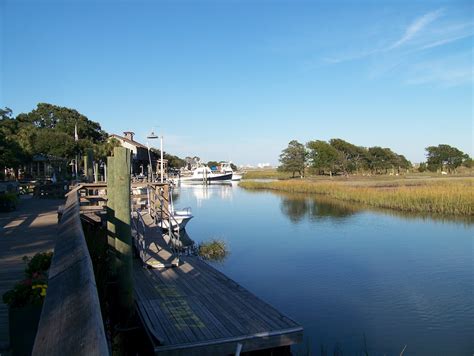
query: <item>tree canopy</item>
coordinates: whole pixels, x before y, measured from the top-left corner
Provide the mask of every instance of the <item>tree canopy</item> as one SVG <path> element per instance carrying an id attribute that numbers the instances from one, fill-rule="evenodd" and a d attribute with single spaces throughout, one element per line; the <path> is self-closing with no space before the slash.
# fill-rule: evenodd
<path id="1" fill-rule="evenodd" d="M 20 166 L 28 162 L 37 155 L 58 157 L 66 162 L 74 158 L 78 155 L 82 155 L 88 150 L 92 149 L 99 160 L 104 160 L 114 144 L 107 141 L 107 134 L 98 123 L 90 120 L 76 110 L 45 103 L 39 103 L 35 109 L 27 113 L 22 113 L 14 117 L 11 108 L 0 109 L 0 166 L 12 168 L 16 171 Z M 74 139 L 77 126 L 78 140 Z"/>
<path id="2" fill-rule="evenodd" d="M 437 146 L 430 146 L 426 148 L 427 156 L 427 166 L 430 171 L 436 171 L 440 169 L 446 169 L 451 172 L 454 171 L 465 162 L 469 164 L 470 157 L 458 149 L 449 145 L 445 144 L 441 144 Z"/>
<path id="3" fill-rule="evenodd" d="M 289 141 L 288 147 L 284 149 L 280 155 L 280 159 L 279 160 L 281 164 L 278 169 L 284 172 L 291 172 L 294 178 L 296 172 L 301 176 L 304 176 L 304 173 L 306 161 L 306 151 L 304 145 L 300 143 L 296 140 Z"/>
<path id="4" fill-rule="evenodd" d="M 327 172 L 331 175 L 339 171 L 343 157 L 343 154 L 327 142 L 319 140 L 307 142 L 307 147 L 309 150 L 309 158 L 310 166 L 320 174 L 324 174 Z"/>

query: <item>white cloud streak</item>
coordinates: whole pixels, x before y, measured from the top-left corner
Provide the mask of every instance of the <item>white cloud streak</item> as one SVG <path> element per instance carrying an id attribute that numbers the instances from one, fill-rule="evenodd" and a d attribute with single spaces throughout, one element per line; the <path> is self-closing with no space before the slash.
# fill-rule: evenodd
<path id="1" fill-rule="evenodd" d="M 413 38 L 428 25 L 440 17 L 443 13 L 443 9 L 438 9 L 438 10 L 430 12 L 416 19 L 409 25 L 404 34 L 400 39 L 391 45 L 388 49 L 394 49 L 399 47 L 409 41 Z"/>

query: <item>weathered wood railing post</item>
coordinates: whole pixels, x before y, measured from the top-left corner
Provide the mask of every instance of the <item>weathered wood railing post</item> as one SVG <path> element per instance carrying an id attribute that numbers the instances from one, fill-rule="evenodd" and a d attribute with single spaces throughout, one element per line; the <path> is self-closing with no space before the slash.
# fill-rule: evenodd
<path id="1" fill-rule="evenodd" d="M 122 147 L 115 147 L 113 169 L 114 175 L 111 194 L 113 195 L 113 209 L 115 213 L 115 248 L 117 256 L 117 272 L 119 292 L 119 305 L 121 309 L 121 313 L 126 320 L 133 310 L 133 292 L 132 269 L 132 249 L 131 226 L 131 177 L 130 173 L 131 163 L 131 155 L 130 150 Z"/>
<path id="2" fill-rule="evenodd" d="M 92 182 L 93 180 L 93 151 L 89 149 L 88 149 L 86 153 L 83 158 L 84 164 L 84 172 L 85 178 L 87 182 Z"/>
<path id="3" fill-rule="evenodd" d="M 99 181 L 99 166 L 98 162 L 95 162 L 94 165 L 94 183 L 98 183 Z"/>
<path id="4" fill-rule="evenodd" d="M 115 222 L 114 199 L 115 195 L 113 194 L 115 173 L 114 172 L 114 157 L 107 157 L 107 175 L 106 179 L 107 183 L 107 237 L 109 248 L 110 253 L 109 258 L 109 271 L 111 280 L 116 280 L 116 267 L 115 234 Z"/>

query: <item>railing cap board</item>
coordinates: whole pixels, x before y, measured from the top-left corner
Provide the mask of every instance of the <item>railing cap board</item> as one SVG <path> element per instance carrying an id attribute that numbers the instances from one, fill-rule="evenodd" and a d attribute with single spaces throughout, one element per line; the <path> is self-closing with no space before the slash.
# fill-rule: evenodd
<path id="1" fill-rule="evenodd" d="M 92 265 L 81 225 L 78 199 L 77 194 L 70 194 L 65 205 L 64 214 L 60 224 L 58 237 L 49 274 L 48 289 L 42 312 L 33 350 L 33 355 L 109 355 L 107 345 Z"/>

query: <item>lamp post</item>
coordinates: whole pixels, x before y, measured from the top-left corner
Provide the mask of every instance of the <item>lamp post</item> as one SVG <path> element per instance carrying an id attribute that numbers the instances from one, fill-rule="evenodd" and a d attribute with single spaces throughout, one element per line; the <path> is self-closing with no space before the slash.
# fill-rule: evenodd
<path id="1" fill-rule="evenodd" d="M 151 172 L 151 177 L 153 181 L 153 168 L 151 158 L 150 150 L 150 146 L 148 140 L 155 139 L 159 138 L 158 137 L 154 132 L 155 131 L 151 131 L 151 132 L 147 137 L 147 141 L 148 151 L 149 161 Z"/>
<path id="2" fill-rule="evenodd" d="M 160 162 L 160 181 L 162 184 L 164 179 L 163 162 L 164 158 L 163 151 L 163 135 L 161 135 L 160 138 L 160 155 L 161 153 Z"/>

